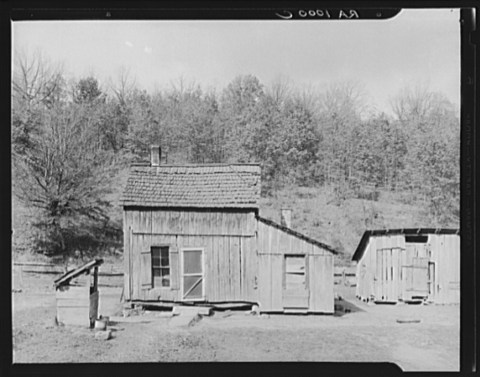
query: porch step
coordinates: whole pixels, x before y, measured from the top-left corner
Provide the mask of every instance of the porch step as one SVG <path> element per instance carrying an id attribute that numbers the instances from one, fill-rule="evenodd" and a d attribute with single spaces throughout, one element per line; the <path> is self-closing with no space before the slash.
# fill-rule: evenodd
<path id="1" fill-rule="evenodd" d="M 212 308 L 208 307 L 190 306 L 184 306 L 178 305 L 173 307 L 173 315 L 179 316 L 184 314 L 187 315 L 193 315 L 198 314 L 204 316 L 210 316 L 212 313 Z"/>

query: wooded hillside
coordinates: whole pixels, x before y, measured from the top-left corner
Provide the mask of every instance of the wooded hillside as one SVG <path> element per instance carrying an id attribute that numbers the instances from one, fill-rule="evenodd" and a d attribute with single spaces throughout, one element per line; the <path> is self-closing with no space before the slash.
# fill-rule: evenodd
<path id="1" fill-rule="evenodd" d="M 60 68 L 39 55 L 29 57 L 15 56 L 12 92 L 12 159 L 15 200 L 30 211 L 29 222 L 20 242 L 14 237 L 14 246 L 52 255 L 79 252 L 93 254 L 107 247 L 121 247 L 121 210 L 118 199 L 127 166 L 134 161 L 148 160 L 150 144 L 159 144 L 169 163 L 210 163 L 259 162 L 262 168 L 262 195 L 266 212 L 275 220 L 276 206 L 288 206 L 305 221 L 299 228 L 324 241 L 332 242 L 346 253 L 351 253 L 355 237 L 367 228 L 389 227 L 393 222 L 398 227 L 426 226 L 459 226 L 459 186 L 460 126 L 457 112 L 447 98 L 424 87 L 406 88 L 391 100 L 391 115 L 372 110 L 375 104 L 367 103 L 361 84 L 350 82 L 333 83 L 321 89 L 300 89 L 284 78 L 265 84 L 252 74 L 236 77 L 226 87 L 210 90 L 178 80 L 173 86 L 149 93 L 138 88 L 126 70 L 113 82 L 100 83 L 95 77 L 68 78 Z M 382 221 L 394 213 L 401 213 L 406 207 L 417 215 Z M 327 213 L 334 213 L 338 218 L 335 227 L 330 226 Z"/>

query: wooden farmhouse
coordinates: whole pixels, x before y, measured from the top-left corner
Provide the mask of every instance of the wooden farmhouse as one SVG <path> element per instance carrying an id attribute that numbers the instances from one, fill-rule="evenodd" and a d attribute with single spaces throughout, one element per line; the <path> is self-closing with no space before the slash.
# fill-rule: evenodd
<path id="1" fill-rule="evenodd" d="M 448 303 L 460 303 L 460 240 L 459 231 L 454 229 L 399 229 L 397 230 L 373 230 L 365 232 L 353 256 L 353 260 L 357 262 L 357 279 L 356 296 L 364 301 L 389 302 L 420 300 L 443 304 Z"/>
<path id="2" fill-rule="evenodd" d="M 334 313 L 333 279 L 333 258 L 335 251 L 330 247 L 293 230 L 286 223 L 278 224 L 259 216 L 260 180 L 260 166 L 253 164 L 218 164 L 173 166 L 160 163 L 160 149 L 152 146 L 151 163 L 132 165 L 123 197 L 124 221 L 124 250 L 125 276 L 124 297 L 127 302 L 144 305 L 148 303 L 209 305 L 235 303 L 258 304 L 261 312 L 290 312 Z M 288 223 L 288 210 L 284 217 Z"/>

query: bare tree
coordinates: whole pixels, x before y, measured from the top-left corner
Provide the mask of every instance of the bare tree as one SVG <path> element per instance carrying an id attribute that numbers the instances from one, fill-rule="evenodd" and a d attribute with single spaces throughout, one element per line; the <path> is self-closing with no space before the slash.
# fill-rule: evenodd
<path id="1" fill-rule="evenodd" d="M 130 68 L 122 66 L 117 73 L 116 80 L 113 82 L 110 81 L 108 85 L 109 89 L 113 92 L 118 101 L 121 107 L 126 105 L 131 95 L 134 91 L 136 87 L 136 77 L 131 74 Z"/>
<path id="2" fill-rule="evenodd" d="M 397 95 L 390 99 L 390 105 L 397 119 L 402 122 L 406 122 L 413 120 L 425 119 L 435 108 L 438 108 L 439 102 L 442 102 L 439 94 L 435 93 L 429 89 L 427 84 L 422 83 L 411 86 L 407 86 L 401 89 Z"/>
<path id="3" fill-rule="evenodd" d="M 12 95 L 13 99 L 31 105 L 43 105 L 50 108 L 56 100 L 59 100 L 64 85 L 63 68 L 61 65 L 54 65 L 45 59 L 40 52 L 37 52 L 30 56 L 25 53 L 18 53 L 14 54 L 13 76 L 12 83 Z"/>
<path id="4" fill-rule="evenodd" d="M 282 106 L 291 94 L 293 89 L 293 84 L 292 80 L 288 77 L 284 75 L 277 75 L 272 81 L 269 86 L 265 88 L 266 95 L 271 97 L 273 103 L 277 106 Z"/>
<path id="5" fill-rule="evenodd" d="M 66 254 L 76 247 L 82 247 L 81 243 L 102 243 L 102 232 L 110 226 L 106 210 L 108 203 L 102 198 L 109 190 L 110 179 L 115 171 L 111 154 L 99 148 L 97 136 L 92 125 L 95 121 L 89 117 L 89 110 L 80 105 L 73 104 L 68 106 L 57 106 L 44 112 L 42 131 L 39 136 L 34 138 L 31 146 L 25 152 L 14 159 L 14 175 L 13 186 L 15 194 L 26 206 L 36 208 L 36 216 L 32 222 L 38 231 L 36 246 L 37 250 L 52 254 Z M 89 245 L 83 245 L 86 249 Z"/>
<path id="6" fill-rule="evenodd" d="M 12 80 L 12 126 L 11 131 L 13 156 L 24 153 L 26 148 L 30 148 L 32 141 L 32 137 L 39 134 L 43 120 L 44 110 L 51 109 L 55 104 L 65 100 L 66 90 L 66 85 L 61 65 L 53 65 L 38 52 L 30 56 L 25 53 L 16 52 L 14 56 L 14 60 Z"/>

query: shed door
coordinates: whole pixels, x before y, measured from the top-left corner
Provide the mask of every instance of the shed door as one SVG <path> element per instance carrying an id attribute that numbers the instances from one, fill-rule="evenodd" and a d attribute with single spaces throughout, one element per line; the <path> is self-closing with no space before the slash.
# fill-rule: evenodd
<path id="1" fill-rule="evenodd" d="M 405 280 L 404 284 L 405 289 L 405 293 L 403 297 L 406 299 L 411 299 L 417 297 L 427 297 L 429 292 L 429 269 L 428 258 L 424 258 L 414 257 L 411 265 L 404 266 L 404 274 Z"/>
<path id="2" fill-rule="evenodd" d="M 181 267 L 182 275 L 182 300 L 203 300 L 205 296 L 204 291 L 204 276 L 203 249 L 194 248 L 196 249 L 182 249 L 182 263 Z"/>
<path id="3" fill-rule="evenodd" d="M 305 255 L 285 255 L 284 262 L 284 274 L 283 305 L 284 309 L 308 309 L 309 295 L 307 273 L 307 259 Z"/>

